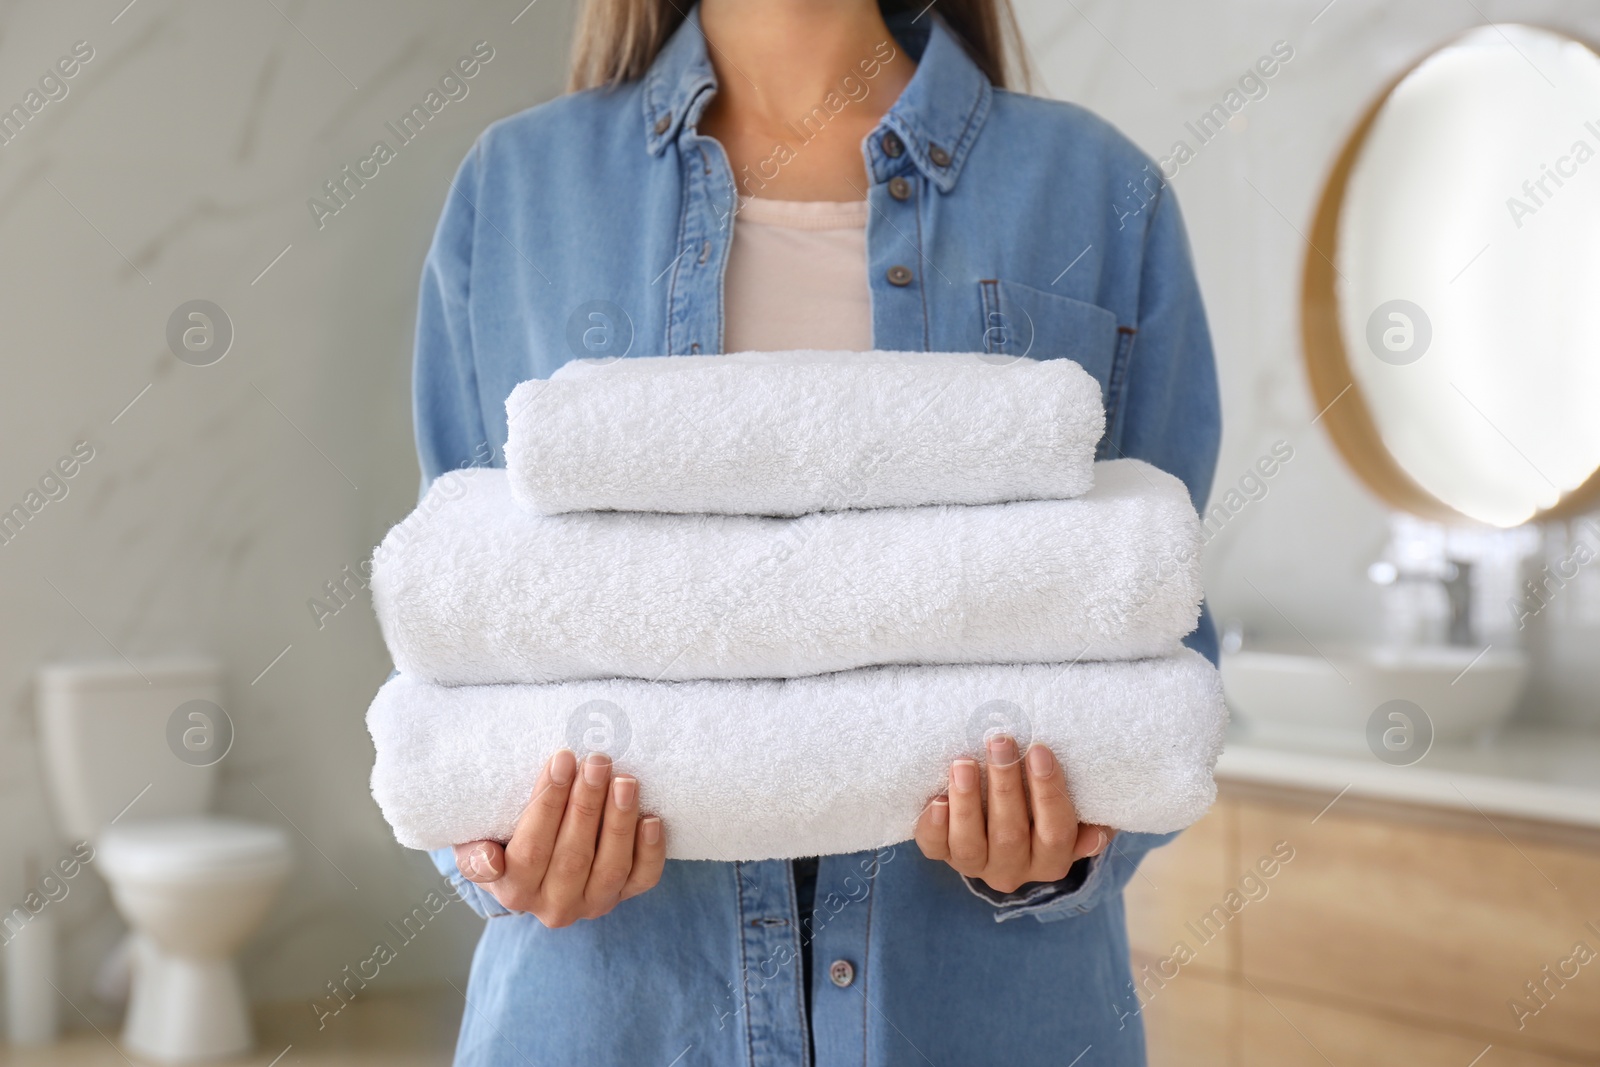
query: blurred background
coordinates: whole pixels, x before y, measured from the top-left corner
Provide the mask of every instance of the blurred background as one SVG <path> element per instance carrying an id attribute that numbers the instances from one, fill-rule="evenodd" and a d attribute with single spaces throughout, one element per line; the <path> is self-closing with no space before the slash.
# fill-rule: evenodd
<path id="1" fill-rule="evenodd" d="M 0 109 L 22 104 L 29 117 L 0 130 L 0 304 L 7 388 L 0 390 L 0 509 L 25 508 L 0 546 L 0 904 L 10 912 L 42 892 L 55 956 L 21 920 L 4 950 L 14 1043 L 52 1003 L 62 1043 L 11 1046 L 0 1063 L 122 1063 L 117 948 L 127 930 L 93 861 L 66 875 L 76 837 L 47 780 L 41 694 L 84 700 L 93 679 L 40 680 L 41 664 L 79 660 L 221 664 L 220 691 L 188 681 L 232 726 L 210 810 L 282 831 L 291 873 L 238 957 L 259 1038 L 256 1063 L 446 1063 L 479 919 L 447 905 L 321 1030 L 314 1003 L 441 885 L 426 857 L 397 847 L 366 788 L 373 753 L 361 717 L 390 667 L 359 573 L 373 546 L 416 500 L 408 377 L 418 273 L 455 167 L 483 126 L 561 90 L 574 0 L 238 2 L 12 0 L 0 12 Z M 1216 813 L 1150 862 L 1129 890 L 1135 959 L 1155 1063 L 1550 1064 L 1600 1061 L 1600 798 L 1600 579 L 1576 546 L 1600 540 L 1577 506 L 1530 524 L 1472 525 L 1435 523 L 1360 456 L 1359 430 L 1308 372 L 1308 253 L 1336 164 L 1367 111 L 1406 71 L 1465 31 L 1516 22 L 1600 41 L 1600 9 L 1552 1 L 1018 0 L 1038 92 L 1098 111 L 1158 160 L 1193 150 L 1166 170 L 1185 212 L 1221 366 L 1225 431 L 1206 549 L 1209 596 L 1233 658 L 1227 681 L 1238 720 Z M 1384 248 L 1377 162 L 1349 179 L 1350 210 L 1332 292 L 1366 322 L 1365 279 Z M 333 214 L 307 206 L 379 139 L 468 55 L 478 72 Z M 1516 417 L 1537 422 L 1573 395 L 1594 415 L 1592 326 L 1569 337 L 1570 373 L 1514 347 L 1490 351 L 1550 400 Z M 1368 712 L 1404 696 L 1402 730 L 1423 730 L 1422 756 L 1367 742 Z M 1278 69 L 1202 143 L 1190 129 L 1269 55 Z M 1588 233 L 1599 165 L 1570 179 L 1568 221 L 1542 219 L 1552 236 Z M 1411 416 L 1354 366 L 1384 442 Z M 1447 189 L 1471 160 L 1434 158 L 1425 188 Z M 1328 697 L 1327 667 L 1358 697 L 1356 714 Z M 1509 234 L 1502 198 L 1524 195 L 1515 183 L 1481 192 Z M 1400 456 L 1429 497 L 1471 511 Z M 1495 122 L 1460 124 L 1463 146 Z"/>

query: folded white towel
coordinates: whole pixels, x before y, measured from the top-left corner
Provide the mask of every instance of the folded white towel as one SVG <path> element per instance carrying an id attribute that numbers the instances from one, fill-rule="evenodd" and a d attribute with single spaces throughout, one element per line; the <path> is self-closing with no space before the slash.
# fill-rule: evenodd
<path id="1" fill-rule="evenodd" d="M 447 684 L 535 683 L 621 676 L 651 679 L 788 678 L 887 663 L 1012 663 L 1134 659 L 1172 652 L 1197 622 L 1202 592 L 1199 571 L 1200 526 L 1181 481 L 1140 461 L 1098 463 L 1093 490 L 1076 500 L 818 513 L 793 519 L 614 512 L 535 517 L 514 504 L 504 470 L 474 469 L 441 475 L 414 513 L 390 532 L 376 552 L 372 587 L 377 614 L 396 667 L 416 680 Z"/>
<path id="2" fill-rule="evenodd" d="M 1094 451 L 1104 428 L 1103 406 L 1097 382 L 1074 362 L 988 357 L 975 354 L 802 352 L 634 358 L 599 364 L 585 360 L 565 365 L 548 380 L 524 381 L 508 397 L 507 465 L 518 502 L 539 513 L 609 510 L 790 516 L 825 510 L 1070 498 L 1089 489 Z"/>
<path id="3" fill-rule="evenodd" d="M 642 809 L 664 818 L 671 858 L 750 860 L 851 852 L 907 840 L 923 805 L 946 786 L 949 761 L 960 755 L 981 755 L 986 729 L 1004 728 L 1025 745 L 1031 740 L 1047 743 L 1061 760 L 1080 819 L 1126 830 L 1166 833 L 1194 823 L 1215 799 L 1212 770 L 1222 745 L 1226 716 L 1218 673 L 1202 657 L 1185 649 L 1171 657 L 1143 662 L 874 668 L 802 679 L 652 683 L 635 680 L 441 688 L 398 675 L 381 688 L 366 717 L 376 748 L 372 792 L 402 845 L 425 849 L 510 835 L 545 760 L 559 748 L 609 751 L 619 770 L 639 777 Z"/>

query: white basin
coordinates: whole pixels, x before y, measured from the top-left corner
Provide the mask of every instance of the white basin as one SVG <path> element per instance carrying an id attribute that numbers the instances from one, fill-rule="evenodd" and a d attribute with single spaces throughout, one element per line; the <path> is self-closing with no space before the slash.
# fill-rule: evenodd
<path id="1" fill-rule="evenodd" d="M 1227 700 L 1240 724 L 1254 735 L 1302 740 L 1316 739 L 1344 748 L 1368 747 L 1368 725 L 1378 707 L 1395 700 L 1408 701 L 1422 709 L 1432 726 L 1432 741 L 1442 743 L 1474 740 L 1499 726 L 1510 716 L 1527 681 L 1527 657 L 1519 650 L 1434 647 L 1319 646 L 1315 651 L 1302 643 L 1300 648 L 1252 647 L 1222 656 L 1221 669 Z"/>

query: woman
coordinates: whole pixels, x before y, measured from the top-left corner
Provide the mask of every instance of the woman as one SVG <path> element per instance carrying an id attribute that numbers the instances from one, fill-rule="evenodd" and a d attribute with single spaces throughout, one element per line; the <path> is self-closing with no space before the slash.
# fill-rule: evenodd
<path id="1" fill-rule="evenodd" d="M 568 358 L 802 348 L 974 351 L 1076 360 L 1101 382 L 1109 418 L 1101 455 L 1141 457 L 1182 477 L 1199 503 L 1208 492 L 1220 424 L 1210 343 L 1178 208 L 1146 158 L 1108 126 L 1078 108 L 1003 91 L 1004 0 L 943 0 L 935 6 L 866 0 L 590 0 L 579 33 L 572 94 L 492 125 L 461 164 L 422 279 L 414 410 L 424 481 L 504 446 L 504 399 L 519 380 L 547 376 Z M 951 768 L 951 794 L 932 799 L 916 828 L 916 846 L 793 862 L 663 862 L 667 828 L 638 810 L 650 787 L 563 752 L 549 763 L 512 841 L 465 843 L 434 858 L 488 922 L 474 962 L 456 1061 L 460 1064 L 1139 1064 L 1144 1056 L 1120 893 L 1143 854 L 1166 838 L 1078 826 L 1059 765 L 1048 750 L 1000 737 Z M 1191 641 L 1215 657 L 1209 620 Z"/>

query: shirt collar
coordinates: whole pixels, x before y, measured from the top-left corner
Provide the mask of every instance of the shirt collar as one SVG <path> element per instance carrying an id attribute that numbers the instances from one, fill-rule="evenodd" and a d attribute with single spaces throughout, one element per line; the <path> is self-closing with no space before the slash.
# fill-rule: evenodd
<path id="1" fill-rule="evenodd" d="M 880 181 L 903 168 L 907 159 L 944 193 L 952 189 L 990 108 L 993 90 L 989 82 L 942 20 L 931 11 L 913 20 L 896 18 L 890 24 L 897 40 L 918 62 L 916 73 L 868 140 L 873 181 Z M 642 96 L 647 150 L 657 156 L 678 136 L 685 123 L 697 120 L 716 84 L 696 6 L 668 41 L 645 76 Z M 892 157 L 883 149 L 883 132 L 893 131 L 904 147 L 899 157 Z"/>

